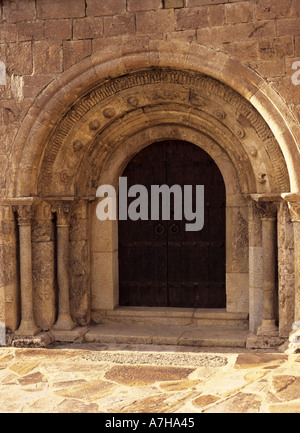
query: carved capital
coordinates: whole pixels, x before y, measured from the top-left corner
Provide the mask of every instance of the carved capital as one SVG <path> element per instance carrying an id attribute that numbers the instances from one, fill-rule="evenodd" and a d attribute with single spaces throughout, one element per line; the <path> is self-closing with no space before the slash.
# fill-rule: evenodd
<path id="1" fill-rule="evenodd" d="M 296 202 L 288 202 L 288 206 L 291 217 L 291 221 L 294 222 L 300 222 L 300 201 Z"/>
<path id="2" fill-rule="evenodd" d="M 71 207 L 69 203 L 61 202 L 53 207 L 53 211 L 57 212 L 56 213 L 57 219 L 57 226 L 69 226 L 70 223 Z"/>
<path id="3" fill-rule="evenodd" d="M 263 219 L 276 219 L 277 214 L 278 204 L 277 202 L 254 202 L 254 205 L 256 210 L 259 214 L 262 220 Z"/>
<path id="4" fill-rule="evenodd" d="M 19 206 L 14 206 L 14 209 L 17 213 L 18 224 L 21 225 L 31 225 L 31 222 L 33 215 L 34 208 L 30 205 L 17 205 Z"/>

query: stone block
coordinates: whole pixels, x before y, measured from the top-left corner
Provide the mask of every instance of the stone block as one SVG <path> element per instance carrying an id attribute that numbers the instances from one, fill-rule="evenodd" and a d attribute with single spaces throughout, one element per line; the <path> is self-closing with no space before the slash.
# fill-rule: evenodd
<path id="1" fill-rule="evenodd" d="M 72 37 L 72 20 L 70 19 L 60 19 L 58 20 L 49 20 L 45 21 L 45 39 L 53 39 L 71 39 Z"/>
<path id="2" fill-rule="evenodd" d="M 38 40 L 43 40 L 44 38 L 44 22 L 42 21 L 32 21 L 30 22 L 22 22 L 18 23 L 17 27 L 17 31 L 18 37 L 19 42 L 25 41 Z M 47 21 L 46 24 L 48 23 Z"/>
<path id="3" fill-rule="evenodd" d="M 65 71 L 67 69 L 92 53 L 92 45 L 91 40 L 79 40 L 77 41 L 67 41 L 63 42 L 63 67 Z"/>
<path id="4" fill-rule="evenodd" d="M 226 22 L 229 24 L 241 23 L 245 22 L 249 22 L 253 21 L 254 13 L 254 7 L 253 2 L 241 2 L 243 3 L 231 4 L 225 4 Z"/>
<path id="5" fill-rule="evenodd" d="M 226 273 L 227 300 L 227 312 L 248 312 L 249 308 L 249 273 Z"/>
<path id="6" fill-rule="evenodd" d="M 118 261 L 117 252 L 111 252 L 97 253 L 93 252 L 91 255 L 91 308 L 94 309 L 112 310 L 118 303 L 118 294 L 119 290 L 118 283 Z"/>
<path id="7" fill-rule="evenodd" d="M 257 60 L 258 54 L 258 44 L 256 40 L 252 40 L 254 41 L 245 41 L 234 43 L 227 43 L 222 46 L 223 51 L 240 61 L 244 61 Z"/>
<path id="8" fill-rule="evenodd" d="M 54 0 L 50 2 L 47 0 L 39 0 L 37 3 L 37 18 L 46 20 L 53 19 L 66 18 L 70 18 L 85 17 L 85 0 L 63 0 L 65 1 L 58 0 Z"/>
<path id="9" fill-rule="evenodd" d="M 175 12 L 175 29 L 180 30 L 195 29 L 209 26 L 208 11 L 208 7 L 199 7 L 201 8 L 187 9 L 181 9 Z"/>
<path id="10" fill-rule="evenodd" d="M 278 20 L 277 23 L 277 32 L 278 36 L 283 36 L 288 35 L 295 36 L 300 35 L 300 18 L 295 18 L 297 19 L 286 19 Z"/>
<path id="11" fill-rule="evenodd" d="M 281 0 L 258 0 L 256 3 L 256 19 L 259 20 L 271 20 L 269 19 L 289 17 L 292 4 L 292 0 L 285 0 L 284 2 Z"/>
<path id="12" fill-rule="evenodd" d="M 73 35 L 74 39 L 79 39 L 98 38 L 103 35 L 103 17 L 86 17 L 88 18 L 75 19 L 73 22 Z"/>
<path id="13" fill-rule="evenodd" d="M 33 98 L 37 96 L 41 91 L 44 87 L 45 87 L 54 79 L 53 75 L 46 74 L 43 74 L 39 75 L 32 75 L 24 76 L 23 78 L 24 82 L 24 86 L 23 90 L 24 98 Z"/>
<path id="14" fill-rule="evenodd" d="M 0 25 L 0 39 L 1 43 L 12 42 L 17 42 L 18 36 L 17 28 L 16 24 L 6 24 L 6 23 Z"/>
<path id="15" fill-rule="evenodd" d="M 250 63 L 251 67 L 255 70 L 262 76 L 266 78 L 273 77 L 280 77 L 285 75 L 285 60 L 283 59 L 277 59 L 273 61 L 263 61 Z"/>
<path id="16" fill-rule="evenodd" d="M 127 0 L 127 10 L 131 12 L 148 10 L 152 10 L 161 9 L 162 7 L 162 0 L 142 0 L 144 1 L 138 0 Z"/>
<path id="17" fill-rule="evenodd" d="M 32 59 L 31 42 L 21 42 L 17 44 L 8 44 L 6 51 L 6 64 L 7 68 L 12 74 L 17 75 L 28 75 L 32 73 Z"/>
<path id="18" fill-rule="evenodd" d="M 259 57 L 263 60 L 271 60 L 280 59 L 284 57 L 292 56 L 294 53 L 294 47 L 293 38 L 290 36 L 284 36 L 276 39 L 272 38 L 264 38 L 258 41 L 258 53 Z"/>
<path id="19" fill-rule="evenodd" d="M 62 67 L 63 53 L 61 43 L 54 41 L 35 41 L 33 47 L 33 65 L 35 74 L 44 74 L 57 73 L 62 72 Z"/>
<path id="20" fill-rule="evenodd" d="M 213 5 L 209 7 L 209 22 L 210 26 L 214 27 L 215 26 L 220 26 L 224 24 L 225 18 L 225 9 L 224 5 Z"/>
<path id="21" fill-rule="evenodd" d="M 223 26 L 216 27 L 212 28 L 209 27 L 205 28 L 199 28 L 197 31 L 197 36 L 198 42 L 204 45 L 215 46 L 225 43 L 232 42 L 236 42 L 238 37 L 239 41 L 259 38 L 264 37 L 270 37 L 275 36 L 275 27 L 274 22 L 270 21 L 271 22 L 266 22 L 265 26 L 259 26 L 254 23 L 242 23 Z"/>
<path id="22" fill-rule="evenodd" d="M 167 10 L 159 10 L 153 11 L 137 12 L 136 17 L 136 21 L 137 31 L 141 33 L 153 33 L 173 31 L 174 29 L 174 12 L 171 8 Z"/>
<path id="23" fill-rule="evenodd" d="M 111 0 L 107 1 L 91 0 L 86 0 L 87 6 L 87 15 L 90 16 L 98 16 L 111 15 L 120 14 L 126 11 L 126 0 Z"/>
<path id="24" fill-rule="evenodd" d="M 184 0 L 164 0 L 164 7 L 165 9 L 170 8 L 183 8 L 184 6 Z"/>
<path id="25" fill-rule="evenodd" d="M 19 0 L 17 1 L 8 1 L 4 2 L 3 9 L 3 19 L 8 22 L 16 22 L 34 20 L 36 12 L 35 9 L 35 0 Z"/>
<path id="26" fill-rule="evenodd" d="M 298 56 L 300 56 L 300 36 L 296 36 L 295 39 L 295 54 Z"/>
<path id="27" fill-rule="evenodd" d="M 191 8 L 200 6 L 205 5 L 224 4 L 229 2 L 229 0 L 186 0 L 186 8 Z"/>
<path id="28" fill-rule="evenodd" d="M 134 15 L 116 15 L 114 16 L 110 16 L 104 17 L 104 35 L 107 36 L 117 36 L 125 34 L 134 34 L 135 32 L 135 22 Z"/>

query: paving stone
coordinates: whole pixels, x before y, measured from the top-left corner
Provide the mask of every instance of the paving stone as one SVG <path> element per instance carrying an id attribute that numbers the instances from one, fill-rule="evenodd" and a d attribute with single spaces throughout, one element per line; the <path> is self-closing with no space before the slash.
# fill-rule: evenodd
<path id="1" fill-rule="evenodd" d="M 203 407 L 213 403 L 220 399 L 219 398 L 219 397 L 213 395 L 207 394 L 206 395 L 202 395 L 194 400 L 193 399 L 193 404 L 198 407 Z"/>
<path id="2" fill-rule="evenodd" d="M 296 377 L 288 375 L 283 375 L 281 376 L 277 376 L 273 378 L 273 387 L 275 388 L 276 396 L 284 400 L 290 400 L 299 399 L 300 397 L 300 377 Z"/>
<path id="3" fill-rule="evenodd" d="M 97 380 L 85 384 L 76 386 L 69 389 L 66 389 L 56 392 L 57 395 L 67 397 L 81 399 L 87 401 L 93 401 L 104 397 L 110 394 L 117 389 L 116 385 L 106 381 Z"/>
<path id="4" fill-rule="evenodd" d="M 258 413 L 261 406 L 261 401 L 260 397 L 254 394 L 240 392 L 232 397 L 208 409 L 204 410 L 204 412 L 211 413 Z"/>
<path id="5" fill-rule="evenodd" d="M 270 405 L 269 408 L 270 413 L 300 413 L 300 402 L 294 402 L 296 403 L 292 403 L 286 404 L 286 403 Z"/>
<path id="6" fill-rule="evenodd" d="M 114 366 L 110 371 L 105 374 L 105 378 L 109 379 L 122 384 L 132 386 L 143 386 L 155 383 L 155 382 L 185 379 L 195 370 L 193 369 L 170 367 L 164 367 L 132 366 Z"/>
<path id="7" fill-rule="evenodd" d="M 28 373 L 38 366 L 40 364 L 37 362 L 17 362 L 15 363 L 11 364 L 9 368 L 15 372 L 20 375 L 24 375 Z"/>
<path id="8" fill-rule="evenodd" d="M 288 359 L 288 355 L 280 354 L 260 354 L 244 353 L 238 355 L 235 365 L 235 368 L 238 368 L 243 369 L 256 367 L 263 366 L 267 364 L 272 362 L 273 366 L 275 364 L 281 364 L 287 360 Z"/>
<path id="9" fill-rule="evenodd" d="M 87 403 L 73 399 L 66 399 L 56 407 L 56 411 L 60 413 L 92 413 L 99 412 L 98 407 L 98 405 L 94 403 Z"/>
<path id="10" fill-rule="evenodd" d="M 159 385 L 161 389 L 162 389 L 165 391 L 179 391 L 184 390 L 191 389 L 200 383 L 200 381 L 196 380 L 181 380 L 183 381 L 178 381 L 162 383 Z"/>
<path id="11" fill-rule="evenodd" d="M 140 399 L 128 406 L 126 406 L 119 412 L 124 413 L 169 413 L 174 412 L 185 402 L 191 399 L 195 396 L 195 393 L 189 393 L 182 397 L 178 397 L 174 398 L 170 397 L 169 394 L 161 394 L 145 398 L 146 399 Z"/>
<path id="12" fill-rule="evenodd" d="M 40 382 L 47 382 L 47 380 L 46 378 L 41 372 L 37 371 L 37 372 L 30 374 L 18 379 L 18 382 L 22 385 L 28 385 L 37 384 Z"/>

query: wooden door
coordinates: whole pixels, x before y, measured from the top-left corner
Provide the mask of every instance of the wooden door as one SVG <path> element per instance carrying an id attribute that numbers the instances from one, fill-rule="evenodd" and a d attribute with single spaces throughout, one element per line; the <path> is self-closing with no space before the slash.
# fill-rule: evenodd
<path id="1" fill-rule="evenodd" d="M 136 155 L 127 166 L 122 176 L 127 177 L 128 187 L 137 184 L 146 186 L 148 193 L 149 220 L 145 221 L 133 221 L 129 220 L 119 221 L 119 274 L 120 306 L 158 306 L 204 308 L 224 308 L 226 304 L 225 287 L 225 187 L 221 173 L 211 157 L 204 151 L 193 144 L 181 141 L 163 141 L 149 146 Z M 164 185 L 171 186 L 176 184 L 193 186 L 193 203 L 195 203 L 196 185 L 204 185 L 204 228 L 200 231 L 186 231 L 185 226 L 189 222 L 184 217 L 184 208 L 182 220 L 174 220 L 173 200 L 171 199 L 171 217 L 169 221 L 164 220 L 152 221 L 150 217 L 151 195 L 151 185 Z"/>

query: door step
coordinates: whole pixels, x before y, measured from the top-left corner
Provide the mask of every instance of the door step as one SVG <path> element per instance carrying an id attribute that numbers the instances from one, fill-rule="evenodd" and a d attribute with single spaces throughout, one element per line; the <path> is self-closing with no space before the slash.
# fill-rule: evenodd
<path id="1" fill-rule="evenodd" d="M 123 324 L 106 324 L 91 325 L 88 331 L 84 336 L 84 342 L 94 342 L 104 344 L 124 344 L 163 345 L 189 346 L 206 347 L 246 347 L 246 342 L 249 331 L 244 329 L 236 328 L 198 326 L 196 327 L 191 325 L 185 326 L 137 325 L 130 324 L 126 326 Z"/>
<path id="2" fill-rule="evenodd" d="M 227 312 L 226 309 L 204 309 L 182 308 L 156 307 L 119 307 L 114 310 L 106 310 L 102 315 L 102 323 L 109 324 L 119 324 L 148 326 L 149 325 L 187 326 L 196 327 L 219 327 L 243 329 L 247 330 L 249 327 L 247 313 L 239 313 Z"/>

